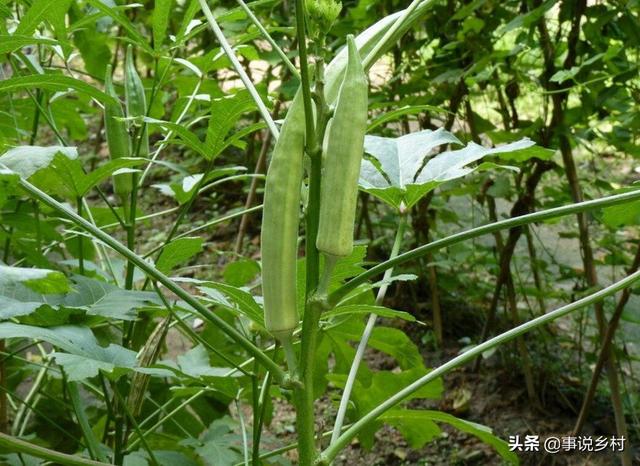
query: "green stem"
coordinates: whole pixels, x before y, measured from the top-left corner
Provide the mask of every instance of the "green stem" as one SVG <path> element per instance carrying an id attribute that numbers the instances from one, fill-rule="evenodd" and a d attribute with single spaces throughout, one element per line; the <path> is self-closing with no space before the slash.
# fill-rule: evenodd
<path id="1" fill-rule="evenodd" d="M 257 424 L 256 432 L 254 436 L 253 461 L 253 465 L 260 465 L 260 443 L 262 431 L 262 427 L 264 422 L 268 396 L 271 385 L 271 374 L 267 372 L 259 394 L 259 414 L 257 420 Z"/>
<path id="2" fill-rule="evenodd" d="M 332 436 L 331 443 L 335 442 L 342 431 L 344 420 L 352 391 L 365 350 L 376 323 L 377 315 L 372 313 L 370 315 L 357 348 L 345 385 L 337 413 Z M 400 217 L 390 257 L 392 259 L 397 256 L 402 242 L 407 221 L 405 214 L 400 214 Z M 388 289 L 388 283 L 393 273 L 393 268 L 388 268 L 384 275 L 385 282 L 380 286 L 376 299 L 376 305 L 381 305 Z"/>
<path id="3" fill-rule="evenodd" d="M 406 387 L 377 406 L 356 422 L 321 454 L 316 464 L 321 465 L 328 465 L 350 442 L 363 429 L 387 411 L 403 401 L 422 387 L 454 369 L 473 360 L 485 352 L 500 345 L 516 338 L 532 330 L 579 309 L 589 306 L 629 286 L 640 279 L 640 270 L 615 283 L 601 290 L 586 297 L 524 323 L 476 346 L 435 369 Z"/>
<path id="4" fill-rule="evenodd" d="M 276 449 L 260 454 L 257 459 L 252 459 L 252 466 L 261 464 L 260 461 L 261 460 L 267 459 L 298 448 L 298 444 L 299 443 L 295 442 Z M 316 437 L 316 441 L 320 442 L 319 441 L 332 435 L 333 431 L 327 431 Z M 244 462 L 239 462 L 233 466 L 246 466 Z M 343 430 L 348 429 L 351 425 L 343 426 Z"/>
<path id="5" fill-rule="evenodd" d="M 300 65 L 300 74 L 305 113 L 306 137 L 305 145 L 307 150 L 315 148 L 315 138 L 311 92 L 309 73 L 307 48 L 305 26 L 305 12 L 303 0 L 295 0 L 296 32 L 298 46 L 298 50 Z"/>
<path id="6" fill-rule="evenodd" d="M 213 161 L 210 161 L 205 171 L 193 190 L 193 192 L 186 203 L 182 205 L 174 222 L 168 234 L 161 245 L 157 249 L 158 253 L 154 261 L 157 261 L 161 255 L 165 247 L 173 240 L 176 233 L 199 194 L 207 178 L 213 167 Z M 149 278 L 147 278 L 142 287 L 143 291 L 149 286 Z M 148 253 L 145 257 L 149 257 Z"/>
<path id="7" fill-rule="evenodd" d="M 98 459 L 103 462 L 107 462 L 108 460 L 104 454 L 98 441 L 95 436 L 88 419 L 81 398 L 77 382 L 67 382 L 67 388 L 70 399 L 83 435 L 87 444 L 87 448 L 93 458 Z M 65 377 L 63 371 L 63 377 Z"/>
<path id="8" fill-rule="evenodd" d="M 0 446 L 5 448 L 11 452 L 26 454 L 50 461 L 57 464 L 72 466 L 111 466 L 110 464 L 91 460 L 72 455 L 62 453 L 35 445 L 31 443 L 12 437 L 0 432 Z"/>
<path id="9" fill-rule="evenodd" d="M 297 423 L 300 464 L 304 466 L 312 464 L 317 453 L 315 445 L 314 384 L 313 380 L 316 348 L 319 330 L 319 321 L 322 310 L 321 304 L 313 299 L 319 282 L 319 253 L 316 247 L 316 238 L 318 229 L 320 194 L 321 160 L 320 153 L 316 153 L 311 159 L 311 170 L 309 180 L 309 198 L 307 210 L 305 246 L 306 250 L 306 304 L 302 327 L 301 342 L 301 354 L 300 377 L 303 386 L 294 389 L 294 398 L 297 414 Z"/>
<path id="10" fill-rule="evenodd" d="M 21 179 L 20 184 L 23 189 L 70 220 L 78 226 L 91 234 L 95 237 L 132 262 L 145 273 L 160 283 L 190 306 L 207 320 L 215 325 L 241 346 L 268 370 L 272 372 L 275 379 L 281 382 L 287 378 L 285 371 L 281 368 L 260 349 L 254 345 L 232 325 L 211 311 L 186 291 L 149 263 L 115 239 L 73 212 L 26 180 Z"/>
<path id="11" fill-rule="evenodd" d="M 305 312 L 302 329 L 301 342 L 302 346 L 300 371 L 303 387 L 294 387 L 294 402 L 296 407 L 299 465 L 304 466 L 310 466 L 314 461 L 317 455 L 315 439 L 314 392 L 313 369 L 315 362 L 315 355 L 319 330 L 318 325 L 322 309 L 319 303 L 311 302 Z"/>
<path id="12" fill-rule="evenodd" d="M 329 304 L 334 305 L 356 287 L 390 268 L 413 260 L 440 249 L 469 239 L 503 230 L 567 215 L 608 207 L 640 199 L 640 189 L 624 193 L 605 197 L 598 199 L 576 203 L 519 216 L 481 226 L 454 234 L 411 250 L 377 265 L 358 275 L 329 295 Z"/>
<path id="13" fill-rule="evenodd" d="M 79 271 L 80 275 L 84 275 L 84 262 L 83 239 L 83 235 L 78 235 L 78 259 Z M 83 215 L 83 208 L 82 197 L 77 197 L 76 201 L 77 207 L 77 213 L 81 218 Z"/>
<path id="14" fill-rule="evenodd" d="M 269 112 L 257 91 L 254 85 L 242 66 L 219 26 L 205 0 L 198 0 L 201 8 L 214 34 L 218 40 L 225 54 L 230 61 L 233 67 L 238 74 L 244 85 L 256 104 L 261 115 L 267 125 L 275 140 L 279 137 L 279 132 Z"/>
<path id="15" fill-rule="evenodd" d="M 173 239 L 177 239 L 189 236 L 195 233 L 209 228 L 223 222 L 255 212 L 262 209 L 264 205 L 260 204 L 260 205 L 229 214 L 211 221 L 182 233 L 175 235 Z M 163 244 L 154 248 L 150 251 L 144 254 L 145 258 L 164 248 L 167 244 Z"/>
<path id="16" fill-rule="evenodd" d="M 298 364 L 292 339 L 292 335 L 285 335 L 280 338 L 285 355 L 289 372 L 292 378 L 296 378 L 298 369 Z"/>
<path id="17" fill-rule="evenodd" d="M 260 21 L 243 0 L 236 0 L 237 2 L 252 22 L 271 46 L 274 51 L 279 55 L 284 64 L 292 75 L 300 80 L 300 76 L 295 66 L 265 28 Z"/>

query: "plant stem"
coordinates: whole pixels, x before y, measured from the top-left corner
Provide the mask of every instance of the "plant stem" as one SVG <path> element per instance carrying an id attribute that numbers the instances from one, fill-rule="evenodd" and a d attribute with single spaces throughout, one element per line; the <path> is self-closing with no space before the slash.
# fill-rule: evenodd
<path id="1" fill-rule="evenodd" d="M 103 462 L 107 462 L 108 460 L 104 454 L 98 441 L 95 436 L 88 419 L 81 398 L 77 382 L 65 380 L 70 399 L 83 435 L 87 445 L 87 448 L 92 458 L 97 459 Z M 63 371 L 63 377 L 66 378 Z"/>
<path id="2" fill-rule="evenodd" d="M 108 463 L 105 463 L 83 458 L 73 455 L 66 454 L 38 446 L 33 444 L 10 436 L 0 432 L 0 446 L 6 448 L 9 452 L 23 453 L 50 461 L 54 463 L 71 466 L 112 466 Z"/>
<path id="3" fill-rule="evenodd" d="M 629 286 L 640 279 L 640 270 L 603 289 L 581 299 L 524 323 L 484 342 L 476 346 L 445 363 L 409 385 L 377 406 L 356 422 L 333 443 L 321 453 L 316 462 L 317 465 L 328 465 L 339 453 L 360 431 L 388 410 L 394 407 L 428 383 L 433 381 L 454 369 L 474 359 L 489 350 L 570 313 L 591 305 Z"/>
<path id="4" fill-rule="evenodd" d="M 173 137 L 173 130 L 169 130 L 164 137 L 151 157 L 142 174 L 139 180 L 139 186 L 142 186 L 151 168 L 162 150 L 169 144 L 168 141 Z M 175 123 L 180 123 L 185 116 L 196 97 L 199 91 L 203 81 L 203 77 L 199 76 L 200 79 L 197 82 L 185 106 L 175 121 Z"/>
<path id="5" fill-rule="evenodd" d="M 129 212 L 130 216 L 127 220 L 127 248 L 132 251 L 135 251 L 135 235 L 136 223 L 137 197 L 137 178 L 136 174 L 132 174 L 133 182 L 133 190 L 130 197 L 130 205 Z M 135 267 L 133 262 L 129 261 L 127 265 L 125 283 L 125 289 L 131 290 L 133 287 Z"/>
<path id="6" fill-rule="evenodd" d="M 230 60 L 232 65 L 255 102 L 262 117 L 276 140 L 279 136 L 279 132 L 267 108 L 258 93 L 255 87 L 236 56 L 224 35 L 207 4 L 206 0 L 198 0 L 202 10 L 214 34 L 218 40 L 225 54 Z"/>
<path id="7" fill-rule="evenodd" d="M 277 53 L 289 71 L 299 80 L 300 76 L 295 66 L 289 59 L 282 49 L 275 41 L 260 21 L 243 0 L 236 0 L 240 7 L 247 15 L 252 22 L 271 46 L 273 50 Z"/>
<path id="8" fill-rule="evenodd" d="M 298 370 L 298 366 L 297 359 L 293 345 L 292 337 L 291 335 L 287 335 L 280 338 L 285 355 L 289 372 L 291 377 L 295 377 Z"/>
<path id="9" fill-rule="evenodd" d="M 315 355 L 319 330 L 318 325 L 322 309 L 319 303 L 312 302 L 306 307 L 303 323 L 301 341 L 301 359 L 300 370 L 303 387 L 294 387 L 294 400 L 296 408 L 299 463 L 302 466 L 308 466 L 312 465 L 317 455 L 315 443 L 315 432 L 313 368 L 315 364 Z"/>
<path id="10" fill-rule="evenodd" d="M 149 263 L 115 239 L 73 212 L 26 180 L 20 179 L 21 187 L 47 205 L 69 219 L 78 226 L 91 234 L 95 237 L 132 262 L 145 273 L 152 277 L 184 301 L 207 320 L 214 324 L 235 341 L 260 362 L 267 369 L 272 372 L 274 377 L 281 382 L 286 378 L 285 372 L 259 348 L 252 343 L 232 325 L 211 311 L 186 291 Z"/>
<path id="11" fill-rule="evenodd" d="M 620 297 L 615 309 L 606 327 L 606 333 L 603 339 L 596 365 L 593 371 L 590 383 L 582 404 L 579 415 L 573 430 L 574 434 L 578 435 L 582 429 L 586 420 L 590 405 L 595 395 L 599 379 L 606 362 L 614 354 L 611 350 L 615 334 L 621 317 L 627 303 L 631 295 L 631 289 L 627 288 L 623 292 Z M 639 246 L 629 273 L 637 271 L 640 266 L 640 246 Z"/>
<path id="12" fill-rule="evenodd" d="M 309 149 L 315 148 L 315 135 L 313 117 L 313 112 L 311 94 L 311 87 L 309 73 L 305 26 L 305 12 L 303 0 L 295 0 L 296 34 L 298 45 L 298 50 L 300 69 L 301 84 L 304 104 L 306 129 L 306 136 L 305 147 L 310 155 Z"/>
<path id="13" fill-rule="evenodd" d="M 356 351 L 353 361 L 351 365 L 339 406 L 334 425 L 331 441 L 332 445 L 337 439 L 341 432 L 354 383 L 367 345 L 377 320 L 377 315 L 373 312 L 369 317 Z M 389 258 L 392 259 L 398 255 L 402 242 L 407 221 L 406 215 L 401 214 L 399 221 L 395 238 Z M 376 305 L 381 305 L 386 295 L 389 285 L 388 281 L 391 277 L 393 273 L 393 268 L 388 268 L 384 275 L 383 282 L 378 291 L 376 299 Z"/>
<path id="14" fill-rule="evenodd" d="M 359 285 L 380 274 L 389 268 L 402 264 L 423 256 L 430 252 L 473 238 L 498 231 L 558 217 L 616 205 L 640 199 L 640 190 L 608 196 L 597 199 L 567 205 L 510 218 L 460 232 L 432 242 L 406 252 L 373 267 L 355 277 L 329 295 L 329 303 L 333 305 Z"/>
<path id="15" fill-rule="evenodd" d="M 80 275 L 84 275 L 84 262 L 83 239 L 83 235 L 78 235 L 78 259 L 79 271 Z M 82 197 L 78 197 L 76 200 L 77 208 L 77 212 L 79 216 L 83 217 L 83 206 Z"/>

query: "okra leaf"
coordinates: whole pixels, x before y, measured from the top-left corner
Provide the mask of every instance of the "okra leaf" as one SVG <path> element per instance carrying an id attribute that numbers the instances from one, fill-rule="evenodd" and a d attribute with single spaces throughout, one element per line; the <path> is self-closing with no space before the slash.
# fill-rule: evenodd
<path id="1" fill-rule="evenodd" d="M 192 377 L 223 377 L 233 370 L 227 367 L 212 367 L 209 360 L 209 356 L 204 346 L 200 344 L 190 350 L 186 353 L 177 357 L 178 366 L 182 372 Z"/>
<path id="2" fill-rule="evenodd" d="M 173 134 L 179 135 L 179 139 L 170 139 L 166 142 L 174 143 L 175 144 L 179 142 L 200 155 L 204 158 L 208 158 L 208 152 L 206 147 L 200 140 L 197 135 L 192 132 L 183 125 L 172 122 L 147 117 L 143 117 L 142 120 L 149 125 L 156 125 L 168 130 Z"/>
<path id="3" fill-rule="evenodd" d="M 20 293 L 22 288 L 27 289 L 33 293 L 44 295 L 67 293 L 70 289 L 70 285 L 69 281 L 65 275 L 58 271 L 43 269 L 15 267 L 0 264 L 0 295 L 9 296 Z"/>
<path id="4" fill-rule="evenodd" d="M 28 35 L 12 35 L 0 34 L 0 54 L 7 54 L 13 52 L 26 46 L 38 44 L 43 45 L 57 45 L 60 43 L 54 39 L 32 37 Z"/>
<path id="5" fill-rule="evenodd" d="M 396 318 L 412 322 L 416 321 L 415 317 L 406 312 L 391 309 L 381 306 L 362 304 L 355 304 L 351 305 L 339 306 L 323 314 L 323 318 L 329 318 L 350 315 L 366 315 L 374 313 L 382 317 L 392 318 Z"/>
<path id="6" fill-rule="evenodd" d="M 253 321 L 255 323 L 264 328 L 264 317 L 262 307 L 248 291 L 227 284 L 216 282 L 201 282 L 198 289 L 206 295 L 207 300 L 223 307 L 233 312 L 241 314 Z"/>
<path id="7" fill-rule="evenodd" d="M 16 191 L 18 187 L 19 179 L 19 175 L 8 170 L 4 169 L 0 165 L 0 209 Z"/>
<path id="8" fill-rule="evenodd" d="M 48 167 L 34 175 L 32 182 L 46 191 L 57 194 L 68 199 L 74 199 L 86 195 L 93 187 L 119 170 L 136 166 L 145 162 L 144 158 L 132 158 L 124 157 L 108 161 L 90 173 L 85 174 L 79 159 L 71 159 L 57 152 Z"/>
<path id="9" fill-rule="evenodd" d="M 423 435 L 421 431 L 424 425 L 430 425 L 435 422 L 448 424 L 461 431 L 475 436 L 481 440 L 486 444 L 491 445 L 500 455 L 505 460 L 513 464 L 520 464 L 517 455 L 509 449 L 507 442 L 495 436 L 490 428 L 476 423 L 460 419 L 450 414 L 438 411 L 426 410 L 398 409 L 393 409 L 382 415 L 380 419 L 399 429 L 410 443 L 413 448 L 421 448 L 429 439 L 427 435 Z"/>
<path id="10" fill-rule="evenodd" d="M 64 28 L 64 17 L 71 3 L 71 0 L 60 0 L 53 2 L 49 0 L 37 0 L 32 3 L 30 7 L 21 19 L 15 31 L 16 34 L 23 35 L 29 35 L 33 34 L 42 21 L 49 21 L 54 27 L 58 33 L 63 33 L 59 29 Z"/>
<path id="11" fill-rule="evenodd" d="M 54 351 L 53 355 L 58 363 L 66 369 L 69 381 L 80 380 L 97 375 L 100 369 L 115 378 L 132 369 L 136 364 L 136 353 L 119 345 L 112 344 L 107 347 L 101 346 L 89 328 L 80 326 L 63 326 L 47 328 L 5 322 L 0 324 L 0 338 L 25 338 L 45 341 L 65 351 L 64 353 Z"/>
<path id="12" fill-rule="evenodd" d="M 372 187 L 384 188 L 390 185 L 403 189 L 407 184 L 412 183 L 423 165 L 425 159 L 434 148 L 444 144 L 462 144 L 453 134 L 443 129 L 439 129 L 435 131 L 426 130 L 404 135 L 397 138 L 387 138 L 376 136 L 367 136 L 365 142 L 365 151 L 375 157 L 379 162 L 386 179 L 378 171 L 378 176 L 373 177 L 373 173 L 366 172 L 370 178 L 362 180 L 370 183 Z"/>
<path id="13" fill-rule="evenodd" d="M 59 92 L 65 92 L 71 89 L 95 99 L 104 104 L 115 104 L 117 101 L 109 95 L 84 81 L 60 74 L 31 74 L 33 75 L 21 76 L 4 80 L 0 80 L 0 94 L 12 92 L 19 90 L 44 89 Z"/>
<path id="14" fill-rule="evenodd" d="M 215 420 L 198 440 L 194 439 L 187 439 L 180 442 L 182 445 L 194 447 L 196 452 L 206 465 L 215 466 L 231 466 L 241 461 L 242 457 L 241 453 L 242 449 L 242 438 L 233 431 L 236 427 L 235 422 L 230 417 L 226 416 L 223 418 Z"/>
<path id="15" fill-rule="evenodd" d="M 30 146 L 26 145 L 13 148 L 9 150 L 0 156 L 0 168 L 4 166 L 24 178 L 28 178 L 37 172 L 49 166 L 53 161 L 55 156 L 59 153 L 71 160 L 77 159 L 78 155 L 77 148 L 73 147 L 55 146 Z"/>
<path id="16" fill-rule="evenodd" d="M 376 326 L 373 331 L 369 341 L 369 346 L 394 358 L 402 369 L 420 368 L 424 368 L 424 364 L 423 359 L 418 348 L 402 330 L 394 328 L 381 326 Z M 330 329 L 326 332 L 336 338 L 355 342 L 360 341 L 364 325 L 359 318 L 358 322 L 354 322 L 355 319 L 350 319 L 337 326 Z"/>
<path id="17" fill-rule="evenodd" d="M 230 285 L 240 287 L 249 285 L 260 273 L 261 269 L 259 264 L 257 261 L 249 259 L 241 259 L 230 263 L 226 266 L 223 272 L 224 281 Z"/>
<path id="18" fill-rule="evenodd" d="M 627 224 L 627 226 L 640 224 L 640 202 L 633 202 L 615 206 L 613 206 L 603 209 L 601 220 L 607 227 L 616 228 Z M 615 191 L 615 193 L 619 193 L 628 192 L 632 190 L 638 189 L 638 186 L 630 186 Z"/>
<path id="19" fill-rule="evenodd" d="M 174 240 L 167 244 L 162 250 L 161 254 L 156 262 L 156 268 L 167 275 L 175 266 L 186 262 L 193 257 L 201 252 L 203 248 L 203 239 L 200 237 L 186 237 Z"/>
<path id="20" fill-rule="evenodd" d="M 418 420 L 408 415 L 409 410 L 397 409 L 389 412 L 381 417 L 386 423 L 396 428 L 403 436 L 407 441 L 411 448 L 419 449 L 429 442 L 441 434 L 441 430 L 437 424 L 426 416 Z"/>
<path id="21" fill-rule="evenodd" d="M 152 18 L 153 42 L 155 50 L 159 50 L 160 49 L 165 38 L 171 12 L 173 0 L 156 0 L 154 7 Z"/>
<path id="22" fill-rule="evenodd" d="M 488 165 L 470 165 L 489 155 L 494 155 L 507 158 L 509 154 L 514 153 L 526 158 L 532 154 L 523 152 L 529 150 L 535 143 L 527 138 L 494 148 L 487 148 L 472 142 L 462 149 L 446 151 L 429 158 L 435 148 L 444 144 L 462 144 L 454 135 L 442 129 L 435 131 L 426 130 L 395 138 L 384 138 L 376 136 L 367 136 L 365 140 L 365 151 L 376 159 L 377 164 L 365 158 L 362 163 L 359 183 L 361 188 L 398 209 L 402 206 L 409 208 L 416 204 L 422 197 L 443 183 L 463 177 L 480 168 L 487 169 Z M 532 153 L 548 157 L 549 153 L 541 149 Z"/>
<path id="23" fill-rule="evenodd" d="M 137 316 L 134 310 L 161 302 L 155 293 L 123 289 L 102 281 L 80 276 L 73 277 L 73 284 L 60 272 L 37 269 L 23 269 L 0 266 L 0 319 L 23 317 L 26 322 L 46 326 L 67 323 L 67 319 L 81 311 L 87 314 L 113 319 L 132 320 Z M 18 273 L 23 281 L 11 279 Z M 5 269 L 16 269 L 5 274 Z"/>
<path id="24" fill-rule="evenodd" d="M 250 94 L 246 91 L 240 91 L 235 94 L 215 99 L 211 101 L 211 114 L 204 144 L 207 151 L 206 158 L 209 160 L 214 159 L 228 146 L 226 138 L 228 133 L 235 125 L 240 118 L 255 109 L 255 103 Z M 231 140 L 236 141 L 231 135 Z"/>
<path id="25" fill-rule="evenodd" d="M 125 290 L 109 283 L 80 276 L 76 276 L 72 278 L 75 283 L 73 291 L 67 294 L 61 305 L 68 308 L 81 309 L 86 310 L 87 314 L 99 316 L 106 318 L 122 320 L 134 320 L 136 316 L 136 310 L 151 305 L 157 305 L 162 304 L 156 293 L 133 290 Z"/>

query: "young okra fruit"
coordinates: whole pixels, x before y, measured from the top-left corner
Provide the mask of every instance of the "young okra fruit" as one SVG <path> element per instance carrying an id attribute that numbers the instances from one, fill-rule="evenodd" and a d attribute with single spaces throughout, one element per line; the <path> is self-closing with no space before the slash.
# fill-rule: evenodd
<path id="1" fill-rule="evenodd" d="M 332 258 L 349 256 L 353 250 L 354 226 L 358 192 L 358 182 L 367 125 L 368 93 L 368 82 L 353 35 L 347 36 L 348 60 L 345 74 L 338 95 L 333 118 L 330 125 L 323 164 L 319 225 L 316 248 Z"/>
<path id="2" fill-rule="evenodd" d="M 305 128 L 304 107 L 301 102 L 302 93 L 298 92 L 286 117 L 272 155 L 266 179 L 261 236 L 262 284 L 266 329 L 279 340 L 289 339 L 298 324 L 299 320 L 297 308 L 296 277 L 296 267 L 298 248 L 298 233 L 300 213 L 301 186 L 303 175 L 303 163 Z"/>
<path id="3" fill-rule="evenodd" d="M 143 84 L 134 64 L 132 46 L 129 45 L 126 52 L 124 72 L 125 72 L 124 81 L 125 87 L 125 104 L 127 117 L 132 118 L 138 118 L 146 116 L 147 110 L 147 106 L 144 88 Z M 147 157 L 149 153 L 148 131 L 145 125 L 139 135 L 138 141 L 133 145 L 132 149 L 137 151 L 136 155 L 140 157 Z"/>
<path id="4" fill-rule="evenodd" d="M 112 72 L 111 65 L 108 64 L 105 77 L 105 92 L 116 100 L 112 103 L 107 103 L 104 108 L 105 130 L 106 139 L 110 157 L 114 159 L 122 157 L 131 157 L 131 141 L 126 122 L 124 120 L 124 113 L 117 94 L 112 82 Z M 119 198 L 122 203 L 126 204 L 129 196 L 132 191 L 133 183 L 132 176 L 130 173 L 114 174 L 113 179 L 114 192 Z"/>

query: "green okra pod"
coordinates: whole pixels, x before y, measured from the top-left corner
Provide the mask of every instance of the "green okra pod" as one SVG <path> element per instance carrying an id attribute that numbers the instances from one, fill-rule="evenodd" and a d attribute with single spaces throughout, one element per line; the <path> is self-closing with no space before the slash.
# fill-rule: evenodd
<path id="1" fill-rule="evenodd" d="M 296 264 L 298 252 L 298 232 L 300 215 L 301 186 L 303 175 L 304 141 L 305 133 L 304 107 L 302 103 L 302 93 L 298 92 L 285 119 L 271 158 L 266 180 L 261 237 L 262 285 L 264 301 L 265 322 L 267 330 L 279 339 L 287 339 L 298 325 L 299 317 L 297 308 L 296 277 Z"/>
<path id="2" fill-rule="evenodd" d="M 111 159 L 116 159 L 122 157 L 131 157 L 131 141 L 121 104 L 112 82 L 112 72 L 111 65 L 108 64 L 105 79 L 105 92 L 116 99 L 116 102 L 105 104 L 104 111 L 106 141 Z M 113 180 L 114 192 L 120 199 L 123 204 L 126 204 L 129 196 L 132 191 L 133 182 L 131 173 L 113 174 Z"/>
<path id="3" fill-rule="evenodd" d="M 358 182 L 367 125 L 368 91 L 368 81 L 354 39 L 351 35 L 347 37 L 348 59 L 346 70 L 338 95 L 333 118 L 328 132 L 322 173 L 319 229 L 316 244 L 318 250 L 330 256 L 341 257 L 350 255 L 353 249 L 354 226 L 358 192 Z"/>

